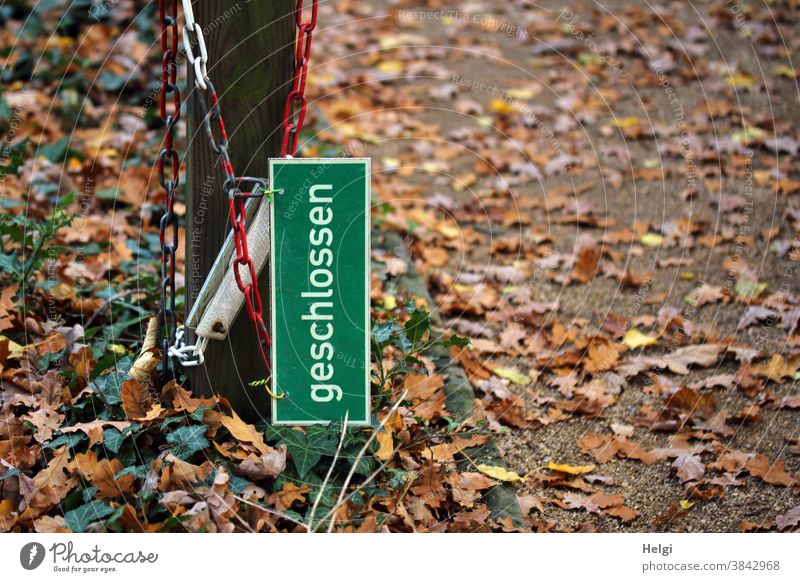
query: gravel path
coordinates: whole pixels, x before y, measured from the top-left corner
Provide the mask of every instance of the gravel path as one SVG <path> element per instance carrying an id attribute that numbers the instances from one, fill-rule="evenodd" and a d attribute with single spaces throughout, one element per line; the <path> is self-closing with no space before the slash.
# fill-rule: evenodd
<path id="1" fill-rule="evenodd" d="M 540 530 L 729 531 L 776 528 L 775 519 L 800 503 L 798 428 L 797 239 L 800 222 L 797 127 L 798 84 L 789 56 L 796 58 L 800 36 L 785 5 L 701 3 L 576 2 L 567 11 L 557 2 L 460 3 L 459 6 L 362 3 L 323 7 L 326 28 L 319 35 L 329 50 L 314 89 L 327 121 L 336 125 L 356 154 L 373 157 L 380 226 L 406 237 L 397 257 L 412 256 L 451 328 L 474 339 L 472 351 L 461 355 L 479 388 L 488 422 L 503 433 L 499 442 L 509 467 L 529 478 L 518 492 L 533 527 Z M 728 353 L 680 374 L 652 363 L 637 373 L 630 366 L 693 346 L 728 345 Z M 633 444 L 651 457 L 621 453 L 607 458 L 590 445 L 592 437 Z M 619 340 L 633 327 L 649 338 L 644 348 L 630 348 Z M 596 468 L 563 470 L 541 469 L 550 462 Z M 763 371 L 774 354 L 782 358 L 786 369 Z M 766 458 L 766 475 L 753 464 L 760 454 Z"/>

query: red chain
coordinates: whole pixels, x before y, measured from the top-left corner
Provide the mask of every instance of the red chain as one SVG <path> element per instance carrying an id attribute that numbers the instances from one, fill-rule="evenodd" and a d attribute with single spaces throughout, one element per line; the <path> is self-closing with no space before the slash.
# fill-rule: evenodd
<path id="1" fill-rule="evenodd" d="M 281 152 L 282 158 L 288 155 L 295 156 L 298 144 L 298 135 L 304 124 L 307 102 L 305 94 L 306 83 L 311 50 L 313 32 L 317 24 L 318 0 L 312 0 L 310 21 L 303 21 L 303 6 L 304 0 L 298 0 L 296 10 L 296 24 L 298 30 L 295 41 L 295 67 L 293 77 L 292 88 L 287 97 L 284 110 L 283 129 Z"/>
<path id="2" fill-rule="evenodd" d="M 267 351 L 271 344 L 270 337 L 263 319 L 263 306 L 257 283 L 257 273 L 248 249 L 245 221 L 246 199 L 265 195 L 256 189 L 242 189 L 242 185 L 248 183 L 266 190 L 266 184 L 262 179 L 236 176 L 228 152 L 228 138 L 215 87 L 206 79 L 211 99 L 211 108 L 205 112 L 204 119 L 205 128 L 212 148 L 221 158 L 220 164 L 225 177 L 224 188 L 229 198 L 229 216 L 236 253 L 233 265 L 235 279 L 239 289 L 243 294 L 248 317 L 253 322 L 259 341 L 260 354 L 267 370 L 271 370 Z M 305 90 L 313 31 L 317 22 L 318 0 L 312 0 L 311 21 L 303 22 L 303 0 L 298 0 L 296 8 L 296 22 L 298 31 L 295 38 L 295 66 L 291 90 L 287 96 L 284 112 L 281 157 L 296 155 L 299 133 L 305 120 L 306 104 Z M 219 138 L 215 139 L 211 121 L 217 120 Z M 249 275 L 249 281 L 245 284 L 241 268 Z"/>

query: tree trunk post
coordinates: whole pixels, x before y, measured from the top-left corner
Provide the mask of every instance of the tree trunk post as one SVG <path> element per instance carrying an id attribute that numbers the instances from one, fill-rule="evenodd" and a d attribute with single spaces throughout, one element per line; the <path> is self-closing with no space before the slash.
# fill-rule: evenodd
<path id="1" fill-rule="evenodd" d="M 268 158 L 279 156 L 282 135 L 281 124 L 286 96 L 290 90 L 295 33 L 294 11 L 295 3 L 291 0 L 247 1 L 195 0 L 193 4 L 197 22 L 202 27 L 208 50 L 208 74 L 219 94 L 221 108 L 230 140 L 229 152 L 237 175 L 266 177 L 268 173 Z M 222 189 L 223 177 L 204 131 L 199 100 L 207 97 L 195 88 L 193 72 L 189 72 L 189 87 L 187 135 L 188 144 L 186 191 L 186 256 L 185 303 L 188 314 L 229 231 L 227 194 Z M 224 396 L 240 416 L 252 422 L 268 417 L 270 402 L 265 389 L 247 386 L 249 381 L 265 378 L 267 372 L 258 353 L 258 337 L 243 308 L 225 341 L 208 341 L 204 366 L 188 368 L 191 385 L 195 394 Z M 269 328 L 269 266 L 265 265 L 257 281 L 264 302 L 265 322 Z M 196 337 L 187 329 L 187 341 L 194 344 Z"/>

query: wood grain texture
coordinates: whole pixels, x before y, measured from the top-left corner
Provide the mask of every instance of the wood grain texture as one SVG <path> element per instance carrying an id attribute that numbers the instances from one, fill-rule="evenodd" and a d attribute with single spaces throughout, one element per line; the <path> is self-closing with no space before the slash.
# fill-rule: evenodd
<path id="1" fill-rule="evenodd" d="M 268 159 L 279 155 L 282 135 L 280 129 L 285 99 L 290 89 L 295 29 L 293 12 L 294 4 L 291 0 L 258 0 L 244 1 L 203 0 L 193 2 L 196 19 L 203 27 L 209 55 L 209 76 L 217 89 L 230 141 L 229 151 L 237 175 L 267 176 Z M 198 100 L 204 96 L 193 88 L 188 99 L 188 125 L 186 263 L 186 299 L 187 313 L 200 290 L 229 229 L 227 197 L 222 188 L 223 178 L 206 136 Z M 243 308 L 226 342 L 209 341 L 204 366 L 188 369 L 193 392 L 203 395 L 217 394 L 228 399 L 239 415 L 250 421 L 268 418 L 269 399 L 263 388 L 250 388 L 246 382 L 264 377 L 267 372 L 258 353 L 257 337 Z M 265 321 L 269 327 L 268 264 L 259 276 L 259 287 L 265 307 Z M 194 87 L 194 77 L 190 74 L 188 87 Z M 195 342 L 194 334 L 189 333 L 188 341 Z"/>

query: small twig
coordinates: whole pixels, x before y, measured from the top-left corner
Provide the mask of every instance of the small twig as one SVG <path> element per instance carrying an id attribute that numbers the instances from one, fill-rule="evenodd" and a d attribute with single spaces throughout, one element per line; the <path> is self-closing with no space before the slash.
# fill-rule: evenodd
<path id="1" fill-rule="evenodd" d="M 241 497 L 234 495 L 233 497 L 237 500 L 243 503 L 264 511 L 303 527 L 307 527 L 306 524 L 278 511 L 269 508 L 247 500 Z"/>
<path id="2" fill-rule="evenodd" d="M 382 429 L 400 405 L 405 399 L 408 391 L 404 391 L 390 410 L 377 429 L 371 435 L 357 455 L 345 480 L 338 499 L 333 511 L 341 504 L 348 486 L 360 461 L 377 435 Z M 329 524 L 328 533 L 332 532 L 335 522 L 335 512 Z M 320 523 L 324 523 L 324 518 Z"/>
<path id="3" fill-rule="evenodd" d="M 95 380 L 90 380 L 92 387 L 93 391 L 102 401 L 107 412 L 111 412 L 111 406 L 105 395 L 102 391 L 97 384 Z"/>
<path id="4" fill-rule="evenodd" d="M 342 502 L 337 502 L 331 510 L 319 521 L 315 530 L 332 516 L 334 516 L 339 507 L 345 504 L 377 477 L 385 468 L 391 462 L 391 458 L 384 462 L 368 477 L 351 492 L 340 501 Z"/>
<path id="5" fill-rule="evenodd" d="M 234 517 L 251 533 L 256 533 L 252 526 L 248 523 L 231 507 L 232 512 Z M 226 502 L 222 496 L 212 488 L 210 492 L 227 506 Z M 234 498 L 238 498 L 234 494 Z"/>
<path id="6" fill-rule="evenodd" d="M 307 533 L 313 533 L 313 522 L 315 514 L 323 493 L 332 474 L 334 466 L 336 465 L 345 438 L 349 411 L 346 411 L 342 427 L 342 431 L 336 451 L 332 461 L 311 509 L 310 515 L 307 527 Z"/>

